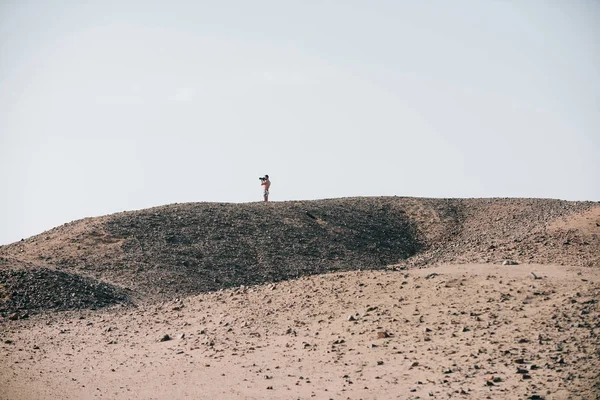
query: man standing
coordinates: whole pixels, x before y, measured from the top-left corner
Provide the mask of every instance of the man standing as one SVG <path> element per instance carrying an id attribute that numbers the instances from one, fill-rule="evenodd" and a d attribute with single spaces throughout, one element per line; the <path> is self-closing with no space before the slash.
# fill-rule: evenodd
<path id="1" fill-rule="evenodd" d="M 266 174 L 263 178 L 260 178 L 261 182 L 261 186 L 264 186 L 264 190 L 263 197 L 265 202 L 268 202 L 269 190 L 271 183 L 269 179 L 269 175 Z"/>

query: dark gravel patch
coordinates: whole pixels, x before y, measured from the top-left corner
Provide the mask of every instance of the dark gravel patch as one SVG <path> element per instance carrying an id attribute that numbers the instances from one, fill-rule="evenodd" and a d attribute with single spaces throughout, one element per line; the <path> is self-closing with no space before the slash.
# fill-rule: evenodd
<path id="1" fill-rule="evenodd" d="M 90 269 L 104 269 L 102 273 L 114 274 L 116 270 L 131 270 L 137 273 L 123 284 L 136 287 L 147 293 L 174 295 L 200 293 L 235 286 L 275 282 L 307 275 L 364 268 L 380 268 L 404 260 L 420 251 L 422 246 L 414 225 L 403 210 L 396 207 L 392 199 L 377 199 L 365 201 L 358 199 L 337 199 L 333 200 L 275 203 L 233 204 L 199 203 L 173 205 L 115 215 L 106 222 L 105 231 L 112 236 L 124 238 L 122 259 L 88 264 Z"/>
<path id="2" fill-rule="evenodd" d="M 0 270 L 0 314 L 5 315 L 20 311 L 34 311 L 53 310 L 57 311 L 87 309 L 95 309 L 128 302 L 128 297 L 124 291 L 106 283 L 72 274 L 45 268 L 33 269 Z"/>

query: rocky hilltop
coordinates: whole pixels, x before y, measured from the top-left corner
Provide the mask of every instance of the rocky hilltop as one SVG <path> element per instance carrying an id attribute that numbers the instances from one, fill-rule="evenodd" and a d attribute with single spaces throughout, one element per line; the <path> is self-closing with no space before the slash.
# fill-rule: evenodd
<path id="1" fill-rule="evenodd" d="M 17 310 L 66 309 L 97 307 L 138 299 L 172 298 L 244 285 L 252 285 L 335 271 L 393 268 L 407 269 L 442 263 L 501 263 L 505 261 L 596 267 L 600 266 L 600 204 L 593 202 L 573 202 L 543 199 L 435 199 L 388 197 L 374 197 L 244 204 L 203 203 L 176 204 L 74 221 L 38 235 L 0 248 L 0 313 L 6 315 Z"/>

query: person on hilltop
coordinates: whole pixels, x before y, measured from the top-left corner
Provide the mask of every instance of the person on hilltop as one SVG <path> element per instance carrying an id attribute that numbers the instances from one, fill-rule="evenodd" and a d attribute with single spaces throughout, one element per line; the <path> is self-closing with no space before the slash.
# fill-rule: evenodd
<path id="1" fill-rule="evenodd" d="M 267 174 L 264 175 L 266 176 L 259 178 L 261 181 L 261 186 L 265 186 L 264 187 L 263 197 L 265 202 L 268 202 L 269 192 L 269 188 L 270 190 L 271 183 L 269 179 L 269 175 Z"/>

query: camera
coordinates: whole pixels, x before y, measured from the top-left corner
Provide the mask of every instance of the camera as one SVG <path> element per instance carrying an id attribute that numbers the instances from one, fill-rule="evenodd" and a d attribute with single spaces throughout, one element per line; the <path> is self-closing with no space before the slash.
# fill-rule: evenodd
<path id="1" fill-rule="evenodd" d="M 259 180 L 264 181 L 268 179 L 266 176 L 264 177 L 259 177 Z"/>

